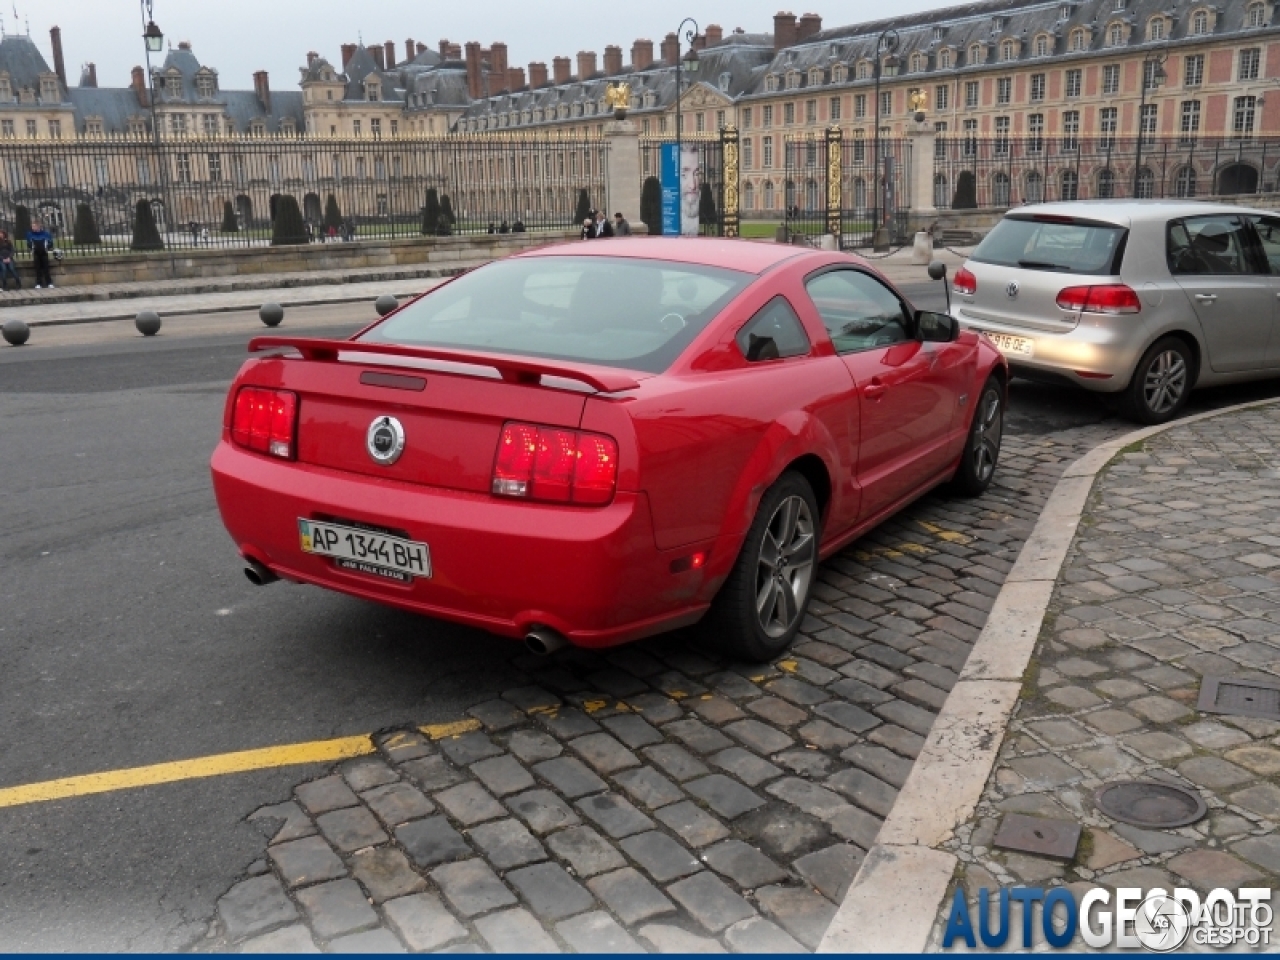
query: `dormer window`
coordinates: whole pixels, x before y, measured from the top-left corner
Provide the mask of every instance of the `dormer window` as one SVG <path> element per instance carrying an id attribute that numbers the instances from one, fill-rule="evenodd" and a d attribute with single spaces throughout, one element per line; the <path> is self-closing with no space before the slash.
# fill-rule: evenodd
<path id="1" fill-rule="evenodd" d="M 940 69 L 950 69 L 952 66 L 952 51 L 948 48 L 940 51 L 938 55 L 938 64 Z"/>
<path id="2" fill-rule="evenodd" d="M 1194 36 L 1200 36 L 1208 33 L 1208 13 L 1204 10 L 1196 10 L 1192 16 L 1190 33 Z"/>
<path id="3" fill-rule="evenodd" d="M 823 68 L 818 67 L 810 69 L 808 76 L 808 84 L 811 86 L 817 86 L 822 85 L 824 76 Z"/>
<path id="4" fill-rule="evenodd" d="M 939 43 L 943 39 L 944 33 L 944 28 L 940 26 L 934 26 L 932 32 L 932 43 Z"/>
<path id="5" fill-rule="evenodd" d="M 770 74 L 765 77 L 765 92 L 776 92 L 779 88 L 778 76 Z"/>
<path id="6" fill-rule="evenodd" d="M 40 86 L 40 97 L 43 102 L 51 103 L 60 101 L 58 87 L 58 81 L 53 78 L 42 78 Z"/>
<path id="7" fill-rule="evenodd" d="M 204 99 L 209 99 L 214 96 L 216 89 L 216 83 L 213 76 L 207 74 L 203 74 L 196 77 L 196 83 L 199 96 Z"/>
<path id="8" fill-rule="evenodd" d="M 1260 2 L 1249 4 L 1246 16 L 1246 26 L 1250 28 L 1257 28 L 1265 26 L 1265 4 Z"/>
<path id="9" fill-rule="evenodd" d="M 103 136 L 104 129 L 102 118 L 90 118 L 86 120 L 85 128 L 85 132 L 88 136 L 99 137 Z"/>
<path id="10" fill-rule="evenodd" d="M 646 109 L 651 109 L 656 106 L 657 98 L 656 93 L 652 91 L 647 91 L 643 97 L 643 104 Z"/>
<path id="11" fill-rule="evenodd" d="M 1006 62 L 1014 60 L 1016 56 L 1016 45 L 1014 40 L 1007 39 L 1001 42 L 1000 54 L 1001 60 Z"/>
<path id="12" fill-rule="evenodd" d="M 1070 19 L 1072 12 L 1072 6 L 1069 4 L 1064 4 L 1060 7 L 1059 14 L 1059 20 L 1064 21 Z"/>
<path id="13" fill-rule="evenodd" d="M 1041 34 L 1036 37 L 1034 44 L 1034 55 L 1037 57 L 1044 57 L 1049 55 L 1051 47 L 1049 35 Z"/>
<path id="14" fill-rule="evenodd" d="M 798 89 L 801 85 L 801 76 L 799 72 L 795 71 L 790 71 L 786 77 L 786 89 Z"/>
<path id="15" fill-rule="evenodd" d="M 367 100 L 372 102 L 380 100 L 380 83 L 373 81 L 366 82 L 366 92 Z"/>
<path id="16" fill-rule="evenodd" d="M 1107 40 L 1107 45 L 1113 47 L 1123 45 L 1125 38 L 1125 32 L 1124 25 L 1120 23 L 1113 23 L 1108 27 Z"/>
<path id="17" fill-rule="evenodd" d="M 732 79 L 731 73 L 727 72 L 723 72 L 719 75 L 718 82 L 718 86 L 721 92 L 728 92 Z"/>
<path id="18" fill-rule="evenodd" d="M 917 52 L 910 57 L 910 72 L 915 73 L 922 72 L 925 68 L 925 59 L 921 53 Z"/>
<path id="19" fill-rule="evenodd" d="M 872 64 L 868 61 L 860 61 L 857 67 L 857 79 L 862 80 L 870 79 L 872 72 Z"/>
<path id="20" fill-rule="evenodd" d="M 1087 47 L 1087 35 L 1085 30 L 1081 29 L 1076 29 L 1070 35 L 1070 39 L 1069 48 L 1071 52 L 1079 52 L 1084 51 Z"/>
<path id="21" fill-rule="evenodd" d="M 293 136 L 296 132 L 296 125 L 293 118 L 284 118 L 281 122 L 280 127 L 281 133 L 287 136 Z"/>
<path id="22" fill-rule="evenodd" d="M 1008 17 L 997 16 L 993 18 L 993 29 L 997 32 L 1003 31 L 1006 27 L 1008 22 Z"/>
<path id="23" fill-rule="evenodd" d="M 266 129 L 265 122 L 260 120 L 256 120 L 252 122 L 250 129 L 251 135 L 255 137 L 264 137 L 266 134 Z"/>
<path id="24" fill-rule="evenodd" d="M 970 46 L 968 52 L 968 63 L 971 65 L 980 64 L 985 61 L 985 51 L 982 45 L 975 43 Z"/>
<path id="25" fill-rule="evenodd" d="M 167 77 L 165 81 L 165 88 L 168 96 L 176 98 L 181 98 L 183 91 L 182 75 L 176 74 Z"/>
<path id="26" fill-rule="evenodd" d="M 1166 34 L 1166 22 L 1164 18 L 1160 17 L 1154 17 L 1149 21 L 1148 28 L 1148 39 L 1152 41 L 1158 41 L 1163 40 Z"/>
<path id="27" fill-rule="evenodd" d="M 845 83 L 848 79 L 848 67 L 844 64 L 837 64 L 832 69 L 832 83 Z"/>
<path id="28" fill-rule="evenodd" d="M 1124 11 L 1126 4 L 1125 0 L 1112 0 L 1112 9 L 1116 11 Z"/>

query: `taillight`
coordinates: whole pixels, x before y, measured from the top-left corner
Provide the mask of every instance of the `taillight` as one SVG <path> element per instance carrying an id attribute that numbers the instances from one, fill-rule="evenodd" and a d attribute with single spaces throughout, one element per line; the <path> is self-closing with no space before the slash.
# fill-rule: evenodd
<path id="1" fill-rule="evenodd" d="M 956 294 L 971 295 L 976 292 L 977 280 L 973 273 L 963 266 L 955 274 L 953 278 L 953 289 Z"/>
<path id="2" fill-rule="evenodd" d="M 231 428 L 232 439 L 237 444 L 255 451 L 286 459 L 293 459 L 297 402 L 296 393 L 257 387 L 242 387 L 236 395 Z"/>
<path id="3" fill-rule="evenodd" d="M 604 505 L 612 499 L 617 482 L 617 445 L 613 439 L 605 435 L 509 421 L 504 425 L 499 441 L 490 489 L 495 495 L 553 502 L 568 502 L 591 505 Z"/>
<path id="4" fill-rule="evenodd" d="M 1065 288 L 1058 294 L 1056 302 L 1061 309 L 1072 312 L 1088 312 L 1114 315 L 1139 313 L 1141 308 L 1139 296 L 1128 286 L 1123 284 L 1108 284 L 1104 285 L 1084 285 Z"/>

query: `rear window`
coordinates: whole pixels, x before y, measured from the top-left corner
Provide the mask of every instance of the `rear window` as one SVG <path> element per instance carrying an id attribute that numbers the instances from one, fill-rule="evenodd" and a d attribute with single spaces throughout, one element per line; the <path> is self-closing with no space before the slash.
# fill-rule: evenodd
<path id="1" fill-rule="evenodd" d="M 999 222 L 973 252 L 970 258 L 978 262 L 1055 272 L 1113 276 L 1118 274 L 1127 230 L 1116 225 L 1088 222 L 1052 222 L 1027 218 L 1006 217 Z"/>
<path id="2" fill-rule="evenodd" d="M 465 349 L 582 362 L 656 373 L 664 371 L 727 304 L 754 279 L 753 275 L 731 270 L 653 260 L 598 257 L 519 258 L 495 262 L 459 278 L 414 303 L 367 332 L 361 340 L 407 345 Z"/>

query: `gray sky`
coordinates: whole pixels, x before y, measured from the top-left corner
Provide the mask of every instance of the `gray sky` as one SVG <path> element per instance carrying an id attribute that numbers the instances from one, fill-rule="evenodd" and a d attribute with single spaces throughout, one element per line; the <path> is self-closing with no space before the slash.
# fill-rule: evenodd
<path id="1" fill-rule="evenodd" d="M 808 7 L 789 5 L 789 0 L 554 0 L 455 0 L 449 3 L 425 0 L 154 0 L 154 16 L 169 41 L 190 40 L 200 61 L 218 70 L 222 86 L 233 89 L 251 89 L 254 70 L 268 69 L 273 87 L 296 89 L 299 68 L 312 48 L 338 63 L 341 42 L 354 42 L 360 33 L 366 44 L 394 40 L 400 52 L 409 36 L 434 49 L 442 37 L 458 43 L 506 41 L 512 66 L 588 50 L 602 54 L 606 44 L 620 44 L 627 59 L 632 41 L 641 36 L 657 41 L 690 14 L 702 24 L 719 23 L 727 33 L 739 26 L 750 32 L 772 30 L 772 15 L 780 9 L 819 13 L 827 27 L 884 17 L 890 10 L 902 13 L 952 5 L 942 0 L 896 0 L 891 4 L 861 0 L 834 2 L 809 1 Z M 143 61 L 139 0 L 0 0 L 6 31 L 25 32 L 28 19 L 32 36 L 50 61 L 48 29 L 60 25 L 70 83 L 78 83 L 80 64 L 95 61 L 101 86 L 126 86 L 132 66 Z M 14 8 L 21 15 L 15 27 Z"/>

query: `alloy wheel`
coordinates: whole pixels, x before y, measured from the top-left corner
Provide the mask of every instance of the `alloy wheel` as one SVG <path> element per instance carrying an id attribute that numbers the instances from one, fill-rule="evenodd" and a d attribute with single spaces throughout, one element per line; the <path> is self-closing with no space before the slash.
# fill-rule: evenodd
<path id="1" fill-rule="evenodd" d="M 815 524 L 808 504 L 801 496 L 791 495 L 780 502 L 764 531 L 759 554 L 756 582 L 756 612 L 760 628 L 771 638 L 780 637 L 789 631 L 800 615 L 809 591 L 816 562 Z"/>
<path id="2" fill-rule="evenodd" d="M 981 483 L 985 484 L 991 477 L 996 467 L 1002 438 L 1003 421 L 1001 396 L 997 390 L 989 390 L 983 393 L 980 407 L 975 416 L 973 442 L 971 452 L 974 477 Z"/>
<path id="3" fill-rule="evenodd" d="M 1143 384 L 1143 400 L 1152 414 L 1163 415 L 1174 409 L 1181 400 L 1187 386 L 1188 375 L 1187 364 L 1179 351 L 1167 348 L 1155 356 L 1147 369 Z"/>

